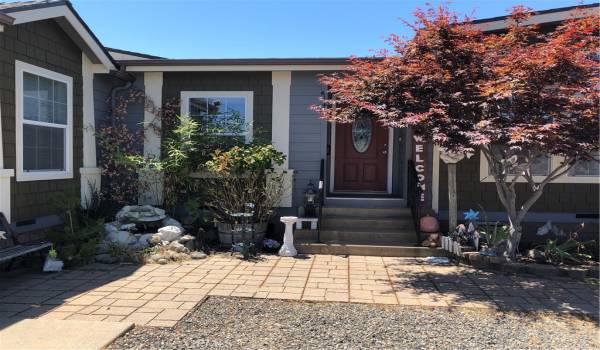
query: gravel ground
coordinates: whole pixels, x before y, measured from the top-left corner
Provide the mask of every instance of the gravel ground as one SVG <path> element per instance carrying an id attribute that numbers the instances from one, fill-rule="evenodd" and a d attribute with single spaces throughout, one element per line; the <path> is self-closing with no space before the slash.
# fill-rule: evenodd
<path id="1" fill-rule="evenodd" d="M 449 349 L 600 349 L 599 329 L 596 321 L 586 321 L 571 317 L 560 317 L 553 315 L 510 314 L 492 311 L 451 310 L 447 308 L 429 308 L 351 304 L 321 303 L 233 298 L 211 297 L 189 314 L 175 328 L 135 328 L 112 344 L 110 349 L 370 349 L 378 348 Z"/>

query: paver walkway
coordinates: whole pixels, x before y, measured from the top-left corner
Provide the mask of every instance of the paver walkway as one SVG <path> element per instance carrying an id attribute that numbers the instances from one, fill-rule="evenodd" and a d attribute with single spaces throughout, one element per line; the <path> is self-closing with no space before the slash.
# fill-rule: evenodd
<path id="1" fill-rule="evenodd" d="M 308 256 L 302 259 L 263 256 L 260 261 L 248 262 L 220 253 L 205 260 L 194 260 L 178 264 L 160 265 L 91 265 L 81 269 L 54 274 L 30 274 L 0 279 L 0 327 L 23 318 L 37 317 L 76 320 L 130 321 L 138 325 L 157 326 L 172 326 L 207 295 L 303 300 L 481 308 L 495 308 L 524 311 L 574 312 L 598 315 L 598 286 L 565 278 L 549 280 L 532 277 L 510 276 L 463 267 L 428 265 L 417 259 L 353 256 L 347 257 L 324 255 Z"/>

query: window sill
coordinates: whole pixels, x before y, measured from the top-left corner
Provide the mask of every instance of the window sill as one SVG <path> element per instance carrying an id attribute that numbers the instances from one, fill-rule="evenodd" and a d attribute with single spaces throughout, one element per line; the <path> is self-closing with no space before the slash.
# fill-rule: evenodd
<path id="1" fill-rule="evenodd" d="M 18 172 L 16 177 L 17 182 L 36 181 L 58 180 L 65 179 L 72 179 L 73 177 L 72 172 Z"/>

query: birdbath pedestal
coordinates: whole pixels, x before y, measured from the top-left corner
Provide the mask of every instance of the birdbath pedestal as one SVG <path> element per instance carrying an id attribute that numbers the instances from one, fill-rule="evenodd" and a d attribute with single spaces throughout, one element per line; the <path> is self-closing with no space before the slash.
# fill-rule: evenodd
<path id="1" fill-rule="evenodd" d="M 283 240 L 283 244 L 279 251 L 279 256 L 292 257 L 297 255 L 297 251 L 293 243 L 293 225 L 297 222 L 298 218 L 293 216 L 285 216 L 280 218 L 279 220 L 285 224 L 285 231 Z"/>

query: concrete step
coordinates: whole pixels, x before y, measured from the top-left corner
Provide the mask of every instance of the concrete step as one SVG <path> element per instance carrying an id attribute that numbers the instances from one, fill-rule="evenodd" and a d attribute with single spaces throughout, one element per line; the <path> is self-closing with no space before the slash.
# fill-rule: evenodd
<path id="1" fill-rule="evenodd" d="M 350 244 L 342 241 L 325 243 L 304 242 L 300 241 L 294 244 L 300 254 L 320 254 L 343 255 L 377 256 L 400 257 L 417 257 L 440 256 L 447 256 L 447 252 L 439 248 L 429 248 L 416 246 L 378 245 Z"/>
<path id="2" fill-rule="evenodd" d="M 367 219 L 359 217 L 352 218 L 350 217 L 323 217 L 322 222 L 322 229 L 339 230 L 346 230 L 361 231 L 365 230 L 370 231 L 381 231 L 410 230 L 414 230 L 414 224 L 412 220 L 406 219 L 393 219 L 387 218 Z"/>
<path id="3" fill-rule="evenodd" d="M 326 230 L 321 230 L 320 237 L 320 242 L 339 241 L 349 242 L 356 244 L 409 245 L 415 244 L 416 240 L 416 235 L 414 231 L 407 230 L 403 231 L 383 231 L 379 232 L 367 231 Z M 298 240 L 317 241 L 318 235 L 316 230 L 296 230 L 293 237 Z"/>
<path id="4" fill-rule="evenodd" d="M 337 197 L 327 197 L 325 200 L 325 207 L 333 207 L 356 208 L 397 208 L 406 207 L 406 200 L 399 198 L 359 198 Z"/>
<path id="5" fill-rule="evenodd" d="M 342 217 L 363 218 L 367 219 L 382 218 L 388 218 L 407 219 L 412 220 L 412 215 L 409 208 L 357 208 L 335 207 L 324 206 L 323 209 L 323 217 Z"/>

